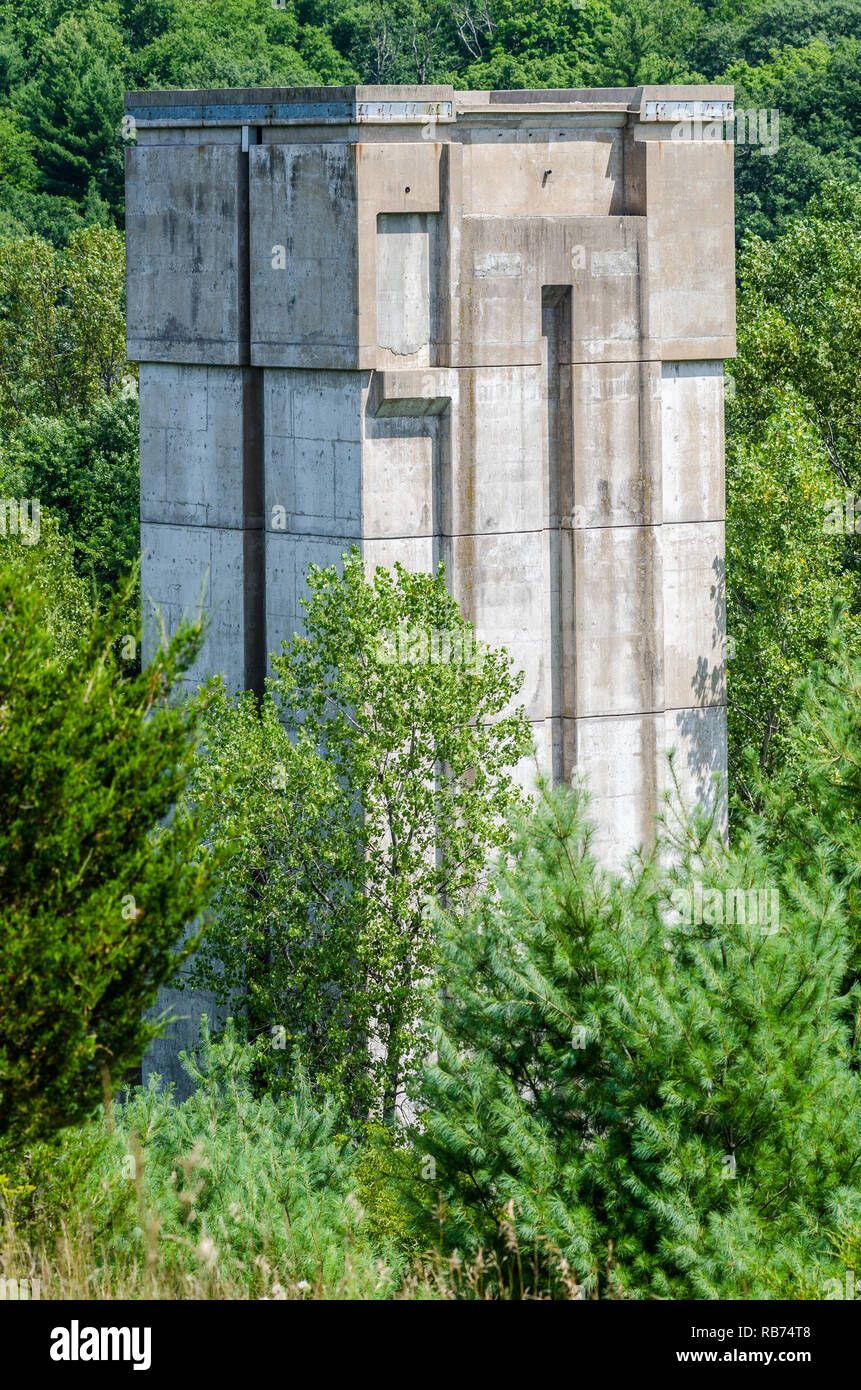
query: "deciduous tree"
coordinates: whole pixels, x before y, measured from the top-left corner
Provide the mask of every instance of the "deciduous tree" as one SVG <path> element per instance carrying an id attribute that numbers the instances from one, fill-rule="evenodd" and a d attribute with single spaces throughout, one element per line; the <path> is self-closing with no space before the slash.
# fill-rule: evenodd
<path id="1" fill-rule="evenodd" d="M 360 555 L 351 553 L 342 570 L 309 568 L 305 629 L 272 658 L 273 675 L 259 713 L 251 695 L 216 700 L 208 716 L 205 758 L 200 762 L 194 792 L 206 817 L 208 837 L 230 852 L 215 902 L 216 921 L 195 974 L 225 999 L 243 998 L 252 1031 L 272 1031 L 276 1046 L 299 1045 L 316 1075 L 346 1094 L 355 1111 L 375 1106 L 391 1121 L 422 1047 L 421 989 L 434 959 L 426 907 L 432 897 L 463 904 L 476 891 L 494 850 L 505 843 L 507 817 L 520 800 L 511 769 L 532 744 L 524 711 L 512 707 L 520 683 L 506 653 L 477 648 L 439 569 L 435 576 L 379 569 L 367 580 Z"/>

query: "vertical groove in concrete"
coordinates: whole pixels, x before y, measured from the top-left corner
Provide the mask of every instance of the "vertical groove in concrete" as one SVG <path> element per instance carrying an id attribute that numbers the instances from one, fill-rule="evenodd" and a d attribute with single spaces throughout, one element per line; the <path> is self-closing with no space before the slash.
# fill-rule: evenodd
<path id="1" fill-rule="evenodd" d="M 243 521 L 243 617 L 245 685 L 260 699 L 263 694 L 266 666 L 264 488 L 264 408 L 263 369 L 250 366 L 251 306 L 249 148 L 262 142 L 260 127 L 246 126 L 242 133 L 242 157 L 240 161 L 238 265 L 239 297 L 239 357 L 242 364 L 242 398 L 243 428 L 242 451 Z"/>
<path id="2" fill-rule="evenodd" d="M 441 559 L 444 563 L 448 590 L 454 594 L 452 527 L 452 464 L 451 405 L 431 421 L 432 447 L 433 451 L 431 489 L 433 539 L 432 546 L 432 563 L 435 571 Z"/>
<path id="3" fill-rule="evenodd" d="M 566 627 L 563 614 L 563 524 L 571 509 L 567 476 L 573 473 L 572 432 L 572 412 L 570 366 L 565 365 L 570 358 L 572 297 L 571 286 L 544 285 L 542 289 L 542 334 L 546 342 L 544 391 L 547 416 L 547 504 L 550 584 L 549 588 L 550 606 L 551 681 L 550 704 L 552 740 L 552 775 L 556 782 L 567 780 L 573 769 L 566 768 L 563 749 L 563 717 L 565 713 L 565 674 L 574 657 L 570 639 L 566 642 Z"/>
<path id="4" fill-rule="evenodd" d="M 245 125 L 242 130 L 241 157 L 239 163 L 239 186 L 237 192 L 237 207 L 238 229 L 237 248 L 238 340 L 239 362 L 244 365 L 250 363 L 251 304 L 250 281 L 250 194 L 249 147 L 260 143 L 260 128 Z"/>
<path id="5" fill-rule="evenodd" d="M 243 606 L 245 684 L 259 699 L 263 696 L 266 665 L 265 582 L 265 536 L 263 524 L 264 492 L 264 408 L 263 369 L 244 366 L 242 389 L 243 413 Z"/>

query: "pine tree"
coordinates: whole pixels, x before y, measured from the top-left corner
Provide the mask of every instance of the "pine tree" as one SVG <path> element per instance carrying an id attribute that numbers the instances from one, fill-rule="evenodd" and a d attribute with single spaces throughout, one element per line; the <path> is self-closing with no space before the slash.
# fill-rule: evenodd
<path id="1" fill-rule="evenodd" d="M 492 1250 L 512 1264 L 512 1224 L 520 1247 L 550 1279 L 572 1272 L 590 1295 L 685 1298 L 767 1297 L 798 1290 L 801 1269 L 830 1273 L 835 1259 L 827 1238 L 835 1201 L 851 1201 L 858 1174 L 861 1101 L 842 989 L 851 947 L 844 897 L 823 862 L 805 878 L 767 853 L 753 828 L 729 851 L 707 820 L 667 817 L 656 854 L 636 857 L 625 875 L 603 873 L 592 857 L 585 794 L 544 789 L 534 818 L 516 834 L 509 864 L 478 911 L 441 920 L 441 975 L 447 990 L 438 1015 L 437 1059 L 427 1072 L 419 1147 L 435 1160 L 436 1176 L 413 1193 L 425 1233 L 438 1222 L 446 1248 Z"/>
<path id="2" fill-rule="evenodd" d="M 141 1017 L 189 949 L 184 932 L 205 904 L 208 866 L 203 855 L 191 860 L 200 832 L 193 814 L 175 812 L 196 745 L 197 708 L 168 701 L 172 686 L 200 648 L 201 628 L 186 625 L 143 671 L 136 673 L 137 634 L 124 633 L 123 594 L 109 613 L 83 622 L 63 638 L 56 630 L 64 611 L 44 585 L 45 566 L 29 559 L 46 541 L 28 547 L 9 537 L 0 552 L 0 1038 L 0 1134 L 23 1141 L 81 1119 L 97 1104 L 110 1077 L 118 1084 L 125 1070 L 137 1064 L 156 1029 Z"/>
<path id="3" fill-rule="evenodd" d="M 853 623 L 839 607 L 834 608 L 825 658 L 812 664 L 799 692 L 800 712 L 791 736 L 798 751 L 799 767 L 767 782 L 762 776 L 753 783 L 776 855 L 793 859 L 804 878 L 827 873 L 846 891 L 852 940 L 851 979 L 861 979 L 861 659 L 854 654 Z"/>

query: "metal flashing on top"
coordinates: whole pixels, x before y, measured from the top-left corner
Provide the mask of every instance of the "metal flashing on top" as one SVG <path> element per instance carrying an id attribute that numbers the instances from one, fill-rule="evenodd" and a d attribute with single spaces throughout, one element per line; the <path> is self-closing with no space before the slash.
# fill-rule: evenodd
<path id="1" fill-rule="evenodd" d="M 640 117 L 642 121 L 678 122 L 686 120 L 732 121 L 734 104 L 732 100 L 645 100 Z"/>
<path id="2" fill-rule="evenodd" d="M 343 101 L 339 102 L 301 102 L 242 104 L 224 104 L 128 105 L 125 113 L 138 124 L 177 125 L 270 125 L 349 123 L 423 123 L 429 120 L 442 121 L 454 119 L 451 101 Z"/>

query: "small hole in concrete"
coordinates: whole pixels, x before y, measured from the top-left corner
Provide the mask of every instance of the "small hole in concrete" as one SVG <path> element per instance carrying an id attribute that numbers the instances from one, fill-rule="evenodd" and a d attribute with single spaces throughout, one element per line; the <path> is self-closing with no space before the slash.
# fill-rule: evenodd
<path id="1" fill-rule="evenodd" d="M 409 186 L 405 186 L 404 190 L 406 194 L 409 194 L 411 190 Z"/>

